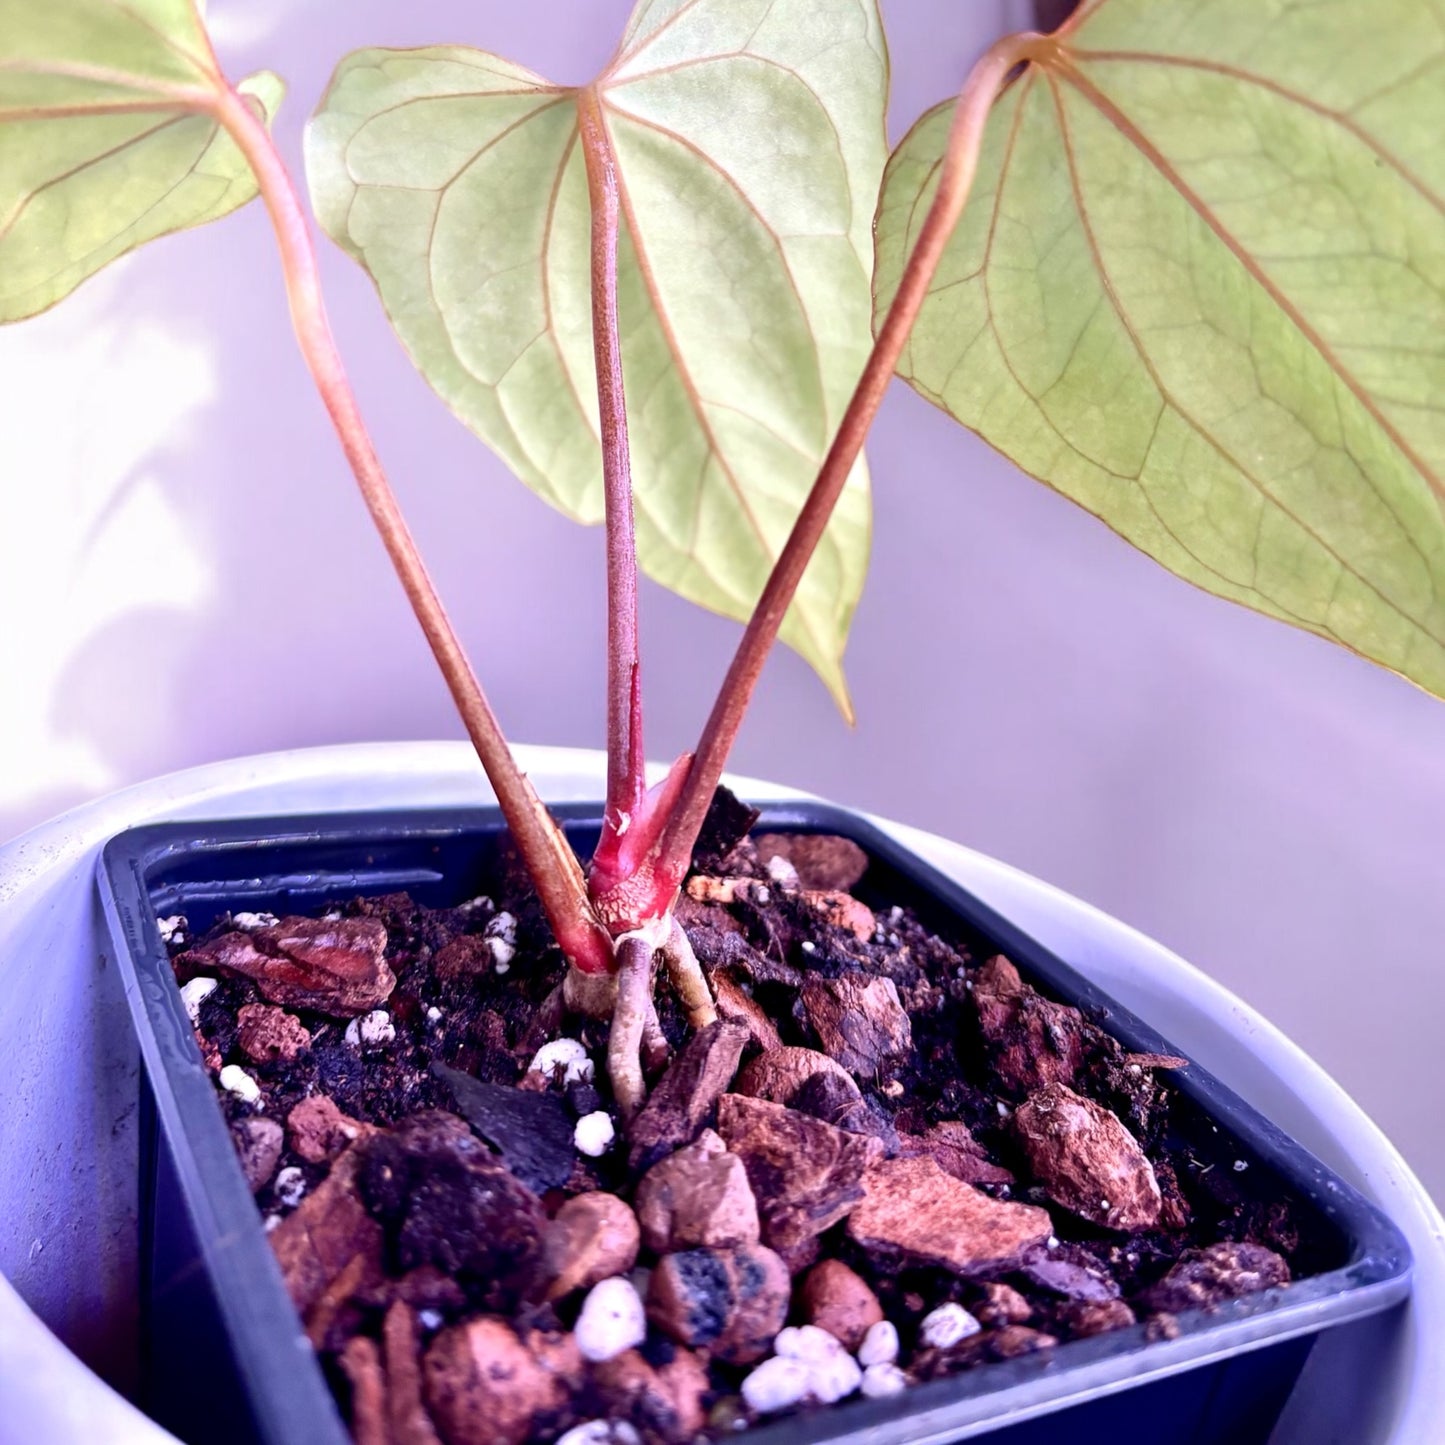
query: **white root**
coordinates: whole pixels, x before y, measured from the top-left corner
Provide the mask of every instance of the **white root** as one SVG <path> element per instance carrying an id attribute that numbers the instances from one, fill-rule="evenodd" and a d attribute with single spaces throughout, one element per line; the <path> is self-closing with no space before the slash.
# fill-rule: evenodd
<path id="1" fill-rule="evenodd" d="M 650 1077 L 660 1073 L 671 1055 L 671 1048 L 662 1030 L 655 1003 L 650 995 L 641 1044 L 641 1057 L 644 1073 Z"/>
<path id="2" fill-rule="evenodd" d="M 708 983 L 685 932 L 679 923 L 673 918 L 667 938 L 660 950 L 672 984 L 687 1013 L 689 1025 L 695 1031 L 699 1031 L 717 1020 L 716 1006 Z"/>
<path id="3" fill-rule="evenodd" d="M 686 1012 L 690 1028 L 696 1032 L 714 1022 L 718 1016 L 710 988 L 685 932 L 675 919 L 667 918 L 616 939 L 617 973 L 609 975 L 586 974 L 569 966 L 561 988 L 561 999 L 568 1013 L 596 1019 L 611 1018 L 608 1052 L 608 1068 L 615 1097 L 624 1120 L 630 1120 L 646 1101 L 646 1078 L 658 1074 L 672 1053 L 660 1025 L 653 994 L 653 965 L 659 957 L 667 967 L 669 978 Z"/>
<path id="4" fill-rule="evenodd" d="M 647 1093 L 641 1062 L 641 1048 L 651 1004 L 653 948 L 650 942 L 637 934 L 627 934 L 617 941 L 616 956 L 618 961 L 616 1001 L 608 1043 L 608 1066 L 615 1099 L 624 1120 L 630 1121 L 645 1103 Z"/>

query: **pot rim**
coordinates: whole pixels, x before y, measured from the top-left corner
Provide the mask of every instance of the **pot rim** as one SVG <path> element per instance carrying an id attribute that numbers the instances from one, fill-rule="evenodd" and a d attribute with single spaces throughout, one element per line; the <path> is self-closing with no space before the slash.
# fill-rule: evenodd
<path id="1" fill-rule="evenodd" d="M 1321 1068 L 1232 994 L 1151 940 L 1068 895 L 974 851 L 904 825 L 877 820 L 889 832 L 1023 925 L 1131 1007 L 1164 985 L 1182 1020 L 1166 1026 L 1179 1045 L 1257 1104 L 1262 1091 L 1280 1100 L 1267 1109 L 1391 1213 L 1408 1235 L 1418 1261 L 1412 1323 L 1381 1361 L 1380 1392 L 1396 1402 L 1363 1439 L 1406 1443 L 1445 1436 L 1445 1383 L 1437 1380 L 1419 1322 L 1445 1317 L 1445 1224 L 1428 1196 L 1388 1140 Z M 86 805 L 0 848 L 0 947 L 22 931 L 28 910 L 54 906 L 68 876 L 72 887 L 84 876 L 105 839 L 129 825 L 163 817 L 327 810 L 366 798 L 372 804 L 471 804 L 491 801 L 469 748 L 464 743 L 390 743 L 305 749 L 241 759 L 170 775 Z M 579 801 L 598 792 L 604 764 L 600 752 L 523 746 L 517 750 L 522 764 L 549 802 Z M 21 1338 L 36 1328 L 34 1317 L 9 1305 L 0 1291 L 0 1336 Z M 782 800 L 806 794 L 739 777 L 730 785 L 752 797 Z M 19 1398 L 42 1399 L 44 1392 L 26 1388 Z M 1249 1046 L 1243 1059 L 1237 1044 L 1242 1036 Z M 123 1439 L 120 1420 L 110 1438 Z M 0 1377 L 8 1352 L 0 1350 Z"/>

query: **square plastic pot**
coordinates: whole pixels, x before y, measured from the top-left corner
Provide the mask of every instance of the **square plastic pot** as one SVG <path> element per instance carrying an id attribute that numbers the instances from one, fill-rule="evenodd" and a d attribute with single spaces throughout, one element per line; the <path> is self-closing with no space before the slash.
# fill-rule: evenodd
<path id="1" fill-rule="evenodd" d="M 155 920 L 183 912 L 198 933 L 226 911 L 308 912 L 334 901 L 407 889 L 423 904 L 448 905 L 485 891 L 495 875 L 503 824 L 494 808 L 154 825 L 119 835 L 103 851 L 99 885 L 144 1063 L 141 1225 L 144 1405 L 183 1439 L 219 1445 L 344 1445 L 349 1438 L 280 1276 L 197 1047 Z M 1184 1101 L 1216 1127 L 1218 1158 L 1246 1160 L 1256 1179 L 1305 1205 L 1328 1241 L 1328 1267 L 1290 1285 L 1180 1316 L 1176 1338 L 1147 1341 L 1143 1324 L 923 1385 L 887 1400 L 852 1402 L 760 1426 L 746 1437 L 757 1445 L 898 1445 L 982 1438 L 1008 1445 L 1103 1440 L 1149 1445 L 1264 1445 L 1320 1332 L 1396 1306 L 1409 1294 L 1410 1252 L 1404 1237 L 1372 1204 L 1209 1074 L 1192 1065 L 1170 1075 Z M 765 807 L 759 830 L 836 833 L 855 839 L 871 857 L 864 894 L 912 906 L 933 928 L 965 937 L 975 952 L 1001 951 L 1044 993 L 1080 1008 L 1134 1053 L 1178 1053 L 1171 1044 L 1002 917 L 860 817 L 828 806 L 800 802 Z M 583 855 L 596 839 L 598 806 L 554 809 Z"/>

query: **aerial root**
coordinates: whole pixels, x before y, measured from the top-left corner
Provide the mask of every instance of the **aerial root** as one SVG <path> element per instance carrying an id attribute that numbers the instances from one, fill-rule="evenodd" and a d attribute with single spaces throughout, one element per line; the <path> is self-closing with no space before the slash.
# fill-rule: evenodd
<path id="1" fill-rule="evenodd" d="M 616 954 L 618 962 L 616 998 L 608 1044 L 608 1067 L 615 1100 L 625 1122 L 630 1122 L 645 1102 L 647 1093 L 641 1058 L 644 1036 L 648 1031 L 649 1013 L 656 1018 L 651 995 L 654 950 L 648 941 L 636 934 L 628 934 L 618 941 Z"/>
<path id="2" fill-rule="evenodd" d="M 672 984 L 687 1013 L 689 1025 L 694 1032 L 699 1031 L 714 1022 L 718 1015 L 709 985 L 685 932 L 679 923 L 673 918 L 669 933 L 660 950 Z"/>

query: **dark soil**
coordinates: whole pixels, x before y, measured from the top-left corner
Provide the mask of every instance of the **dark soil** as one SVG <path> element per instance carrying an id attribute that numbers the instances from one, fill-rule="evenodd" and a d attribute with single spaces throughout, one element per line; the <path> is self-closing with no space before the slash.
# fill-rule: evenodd
<path id="1" fill-rule="evenodd" d="M 605 1074 L 607 1023 L 560 1014 L 560 956 L 526 882 L 499 876 L 491 897 L 430 909 L 402 894 L 334 902 L 328 926 L 378 921 L 394 983 L 360 1037 L 353 1002 L 377 977 L 354 932 L 296 952 L 297 923 L 222 919 L 198 940 L 181 925 L 170 945 L 178 980 L 217 979 L 198 1009 L 197 1037 L 308 1333 L 361 1444 L 552 1440 L 586 1420 L 627 1420 L 647 1443 L 724 1436 L 755 1415 L 738 1392 L 784 1323 L 816 1322 L 845 1336 L 885 1317 L 902 1339 L 897 1361 L 910 1383 L 1120 1327 L 1171 1335 L 1175 1314 L 1332 1267 L 1334 1245 L 1261 1164 L 1239 1152 L 1169 1081 L 1180 1060 L 1131 1054 L 1077 1010 L 1040 995 L 958 923 L 925 922 L 859 871 L 853 844 L 736 839 L 752 820 L 736 803 L 716 810 L 678 915 L 730 1018 L 695 1043 L 665 982 L 656 999 L 677 1070 L 630 1143 L 619 1119 L 615 1144 L 595 1159 L 574 1147 L 576 1120 L 613 1107 Z M 612 1361 L 583 1360 L 572 1332 L 591 1284 L 611 1275 L 633 1276 L 648 1302 L 648 1337 Z M 642 1176 L 712 1127 L 746 1170 L 706 1163 L 712 1133 L 685 1157 L 696 1166 L 657 1224 L 637 1195 Z M 598 1067 L 590 1082 L 527 1073 L 538 1047 L 560 1037 L 579 1040 Z M 231 968 L 238 931 L 319 1005 L 278 1004 L 262 972 Z M 945 1303 L 961 1304 L 980 1328 L 948 1345 L 929 1344 L 923 1321 Z M 254 1102 L 220 1084 L 223 1066 L 238 1066 L 261 1090 Z M 727 1183 L 716 1209 L 704 1203 L 703 1175 Z M 611 1249 L 603 1204 L 631 1237 Z M 889 1200 L 918 1187 L 923 1194 L 889 1218 Z M 781 1084 L 755 1061 L 788 1063 Z M 506 1376 L 504 1407 L 486 1374 Z M 640 1253 L 630 1211 L 644 1215 Z"/>

